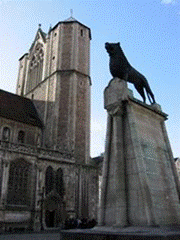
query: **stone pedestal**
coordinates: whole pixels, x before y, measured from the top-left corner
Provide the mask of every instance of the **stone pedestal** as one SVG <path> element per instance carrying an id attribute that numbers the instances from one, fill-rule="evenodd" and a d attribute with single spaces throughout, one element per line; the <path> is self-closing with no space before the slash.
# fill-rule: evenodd
<path id="1" fill-rule="evenodd" d="M 163 226 L 176 225 L 180 224 L 180 204 L 179 197 L 180 191 L 178 178 L 169 142 L 164 123 L 168 116 L 162 112 L 159 105 L 147 105 L 129 95 L 126 82 L 117 78 L 113 78 L 110 82 L 104 93 L 104 104 L 108 114 L 108 120 L 105 155 L 103 169 L 103 176 L 101 200 L 101 205 L 99 215 L 99 225 L 104 226 L 120 227 L 129 226 Z"/>
<path id="2" fill-rule="evenodd" d="M 113 78 L 110 82 L 104 93 L 105 102 L 105 108 L 108 113 L 108 118 L 106 142 L 106 146 L 103 167 L 103 179 L 101 193 L 101 204 L 99 214 L 98 225 L 92 229 L 83 229 L 67 230 L 61 231 L 61 236 L 63 240 L 77 239 L 81 240 L 88 239 L 104 240 L 111 239 L 117 240 L 124 239 L 128 240 L 135 239 L 164 239 L 175 240 L 180 239 L 180 205 L 179 196 L 180 190 L 178 177 L 174 161 L 164 123 L 168 116 L 162 112 L 159 104 L 149 105 L 145 104 L 133 97 L 132 92 L 128 91 L 126 82 L 117 78 Z"/>

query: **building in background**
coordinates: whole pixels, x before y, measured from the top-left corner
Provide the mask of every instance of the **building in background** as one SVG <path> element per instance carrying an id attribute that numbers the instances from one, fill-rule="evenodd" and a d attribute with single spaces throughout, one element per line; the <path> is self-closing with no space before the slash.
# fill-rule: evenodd
<path id="1" fill-rule="evenodd" d="M 96 165 L 91 164 L 90 155 L 90 89 L 91 85 L 90 72 L 90 47 L 91 33 L 90 29 L 72 17 L 66 20 L 58 23 L 45 34 L 40 26 L 28 53 L 24 54 L 19 61 L 19 71 L 17 83 L 16 94 L 0 91 L 0 226 L 2 230 L 15 227 L 28 228 L 36 230 L 60 227 L 66 217 L 85 217 L 97 219 L 98 189 L 98 169 Z"/>

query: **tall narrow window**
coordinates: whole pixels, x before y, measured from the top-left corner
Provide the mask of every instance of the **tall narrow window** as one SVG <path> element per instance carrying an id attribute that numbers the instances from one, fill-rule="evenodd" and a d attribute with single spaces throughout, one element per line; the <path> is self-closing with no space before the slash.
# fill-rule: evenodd
<path id="1" fill-rule="evenodd" d="M 59 168 L 56 173 L 56 190 L 58 194 L 62 197 L 63 197 L 65 191 L 64 186 L 63 176 L 63 172 L 61 168 Z"/>
<path id="2" fill-rule="evenodd" d="M 8 188 L 8 192 L 7 203 L 13 205 L 30 205 L 30 196 L 28 196 L 30 183 L 30 173 L 31 171 L 30 164 L 25 161 L 26 160 L 21 159 L 19 160 L 18 160 L 11 162 L 10 166 L 9 175 Z"/>
<path id="3" fill-rule="evenodd" d="M 8 127 L 4 127 L 3 129 L 2 140 L 5 141 L 10 141 L 10 129 Z"/>
<path id="4" fill-rule="evenodd" d="M 43 45 L 39 43 L 36 46 L 33 54 L 30 61 L 28 73 L 28 77 L 26 89 L 26 93 L 30 91 L 34 88 L 42 81 L 43 63 L 44 56 Z"/>
<path id="5" fill-rule="evenodd" d="M 24 143 L 25 133 L 25 132 L 21 130 L 20 132 L 19 130 L 18 137 L 18 143 Z"/>
<path id="6" fill-rule="evenodd" d="M 83 38 L 83 30 L 81 28 L 81 35 Z"/>
<path id="7" fill-rule="evenodd" d="M 46 171 L 45 184 L 46 184 L 45 187 L 45 193 L 47 194 L 49 193 L 53 190 L 54 186 L 54 172 L 52 168 L 52 167 L 49 166 Z"/>

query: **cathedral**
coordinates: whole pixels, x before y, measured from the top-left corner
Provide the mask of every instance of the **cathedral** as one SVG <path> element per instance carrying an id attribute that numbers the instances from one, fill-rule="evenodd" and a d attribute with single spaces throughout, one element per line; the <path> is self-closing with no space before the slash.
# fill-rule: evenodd
<path id="1" fill-rule="evenodd" d="M 35 230 L 56 228 L 61 227 L 66 218 L 77 218 L 86 217 L 90 219 L 97 219 L 98 189 L 98 169 L 90 157 L 90 90 L 91 86 L 90 69 L 90 50 L 91 30 L 87 27 L 72 17 L 60 22 L 50 29 L 48 33 L 43 32 L 40 25 L 28 53 L 24 54 L 19 60 L 19 70 L 15 95 L 0 89 L 0 230 L 7 230 L 11 228 L 22 228 Z"/>

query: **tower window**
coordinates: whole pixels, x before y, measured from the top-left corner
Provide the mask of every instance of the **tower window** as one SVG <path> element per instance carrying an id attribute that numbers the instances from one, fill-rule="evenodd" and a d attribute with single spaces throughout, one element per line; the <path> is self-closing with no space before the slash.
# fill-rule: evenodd
<path id="1" fill-rule="evenodd" d="M 79 84 L 80 87 L 83 87 L 84 85 L 84 81 L 80 81 Z"/>
<path id="2" fill-rule="evenodd" d="M 82 28 L 81 31 L 81 36 L 83 37 L 84 34 Z"/>

